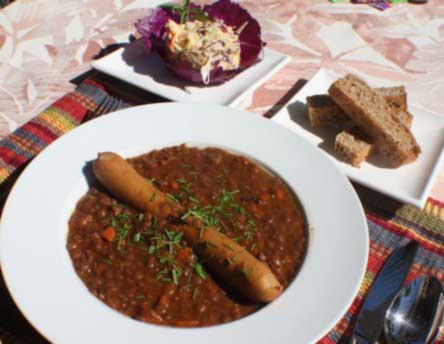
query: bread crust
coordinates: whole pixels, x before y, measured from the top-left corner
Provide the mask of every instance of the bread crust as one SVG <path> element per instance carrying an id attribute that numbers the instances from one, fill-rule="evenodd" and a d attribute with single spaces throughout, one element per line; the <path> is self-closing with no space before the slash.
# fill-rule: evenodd
<path id="1" fill-rule="evenodd" d="M 334 125 L 341 125 L 350 120 L 348 116 L 327 94 L 308 96 L 307 99 L 307 104 L 310 122 L 311 126 L 314 127 Z M 412 115 L 407 110 L 407 98 L 404 86 L 398 86 L 396 87 L 389 87 L 375 88 L 376 91 L 382 95 L 387 103 L 393 110 L 395 115 L 399 117 L 402 122 L 410 129 L 412 122 Z"/>

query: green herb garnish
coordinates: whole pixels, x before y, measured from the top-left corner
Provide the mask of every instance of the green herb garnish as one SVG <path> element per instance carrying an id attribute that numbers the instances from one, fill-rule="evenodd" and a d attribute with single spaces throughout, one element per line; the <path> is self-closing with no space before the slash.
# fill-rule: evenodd
<path id="1" fill-rule="evenodd" d="M 192 184 L 191 182 L 187 183 L 187 182 L 184 178 L 180 178 L 176 180 L 179 183 L 181 190 L 185 191 L 186 193 L 190 194 L 192 193 L 190 187 L 191 189 Z"/>
<path id="2" fill-rule="evenodd" d="M 188 290 L 191 286 L 191 284 L 190 283 L 186 283 L 185 285 L 180 288 L 180 290 Z M 191 276 L 190 274 L 189 276 Z"/>
<path id="3" fill-rule="evenodd" d="M 198 262 L 197 261 L 194 265 L 194 268 L 197 275 L 202 279 L 206 279 L 207 275 L 207 274 L 204 269 L 202 265 Z"/>
<path id="4" fill-rule="evenodd" d="M 234 249 L 229 245 L 225 243 L 224 242 L 223 246 L 232 251 L 234 251 Z"/>
<path id="5" fill-rule="evenodd" d="M 228 261 L 229 265 L 231 265 L 235 263 L 237 259 L 237 256 L 231 258 L 227 258 L 227 263 Z"/>
<path id="6" fill-rule="evenodd" d="M 171 283 L 172 281 L 172 279 L 168 277 L 164 277 L 166 278 L 161 278 L 160 281 L 164 283 Z"/>
<path id="7" fill-rule="evenodd" d="M 190 0 L 184 0 L 182 6 L 177 4 L 171 3 L 166 3 L 159 6 L 160 7 L 164 9 L 174 11 L 179 13 L 181 18 L 180 23 L 184 23 L 188 21 L 191 13 L 193 17 L 193 19 L 204 21 L 209 20 L 208 16 L 204 11 L 199 8 L 190 8 Z"/>
<path id="8" fill-rule="evenodd" d="M 203 238 L 203 234 L 206 228 L 207 227 L 200 227 L 199 230 L 199 238 L 201 239 Z"/>
<path id="9" fill-rule="evenodd" d="M 166 197 L 177 203 L 181 203 L 179 202 L 181 201 L 183 196 L 180 194 L 172 194 L 168 193 L 167 192 Z"/>
<path id="10" fill-rule="evenodd" d="M 249 226 L 253 227 L 251 228 L 256 228 L 256 224 L 250 217 L 247 222 Z"/>
<path id="11" fill-rule="evenodd" d="M 133 239 L 134 242 L 137 243 L 141 242 L 143 238 L 140 232 L 138 232 L 134 234 Z"/>
<path id="12" fill-rule="evenodd" d="M 247 241 L 249 241 L 253 240 L 253 239 L 255 232 L 249 231 L 247 231 L 244 233 Z"/>
<path id="13" fill-rule="evenodd" d="M 205 245 L 210 246 L 214 248 L 218 248 L 219 247 L 215 244 L 209 241 L 205 241 Z"/>
<path id="14" fill-rule="evenodd" d="M 156 199 L 157 195 L 157 192 L 154 192 L 150 200 L 150 202 L 152 202 Z"/>
<path id="15" fill-rule="evenodd" d="M 182 272 L 182 270 L 176 266 L 174 265 L 172 270 L 171 271 L 172 280 L 174 284 L 178 285 L 178 279 Z"/>
<path id="16" fill-rule="evenodd" d="M 182 5 L 181 19 L 181 23 L 183 23 L 187 22 L 189 18 L 190 4 L 191 1 L 189 0 L 184 0 L 183 7 Z"/>
<path id="17" fill-rule="evenodd" d="M 158 280 L 162 280 L 169 272 L 167 268 L 163 268 L 163 269 L 157 272 L 155 276 L 155 279 Z"/>
<path id="18" fill-rule="evenodd" d="M 110 259 L 106 257 L 107 258 L 103 258 L 103 262 L 108 265 L 112 265 L 112 261 Z"/>
<path id="19" fill-rule="evenodd" d="M 130 215 L 124 213 L 120 213 L 110 219 L 110 225 L 115 229 L 117 233 L 116 237 L 117 243 L 117 247 L 120 251 L 120 248 L 122 244 L 126 239 L 128 235 L 129 231 L 132 226 L 126 222 L 130 217 Z"/>
<path id="20" fill-rule="evenodd" d="M 193 291 L 192 298 L 193 300 L 196 299 L 197 296 L 199 292 L 199 288 L 197 287 L 195 287 Z"/>
<path id="21" fill-rule="evenodd" d="M 188 196 L 188 199 L 192 202 L 198 204 L 199 204 L 199 200 L 196 198 L 192 196 Z"/>

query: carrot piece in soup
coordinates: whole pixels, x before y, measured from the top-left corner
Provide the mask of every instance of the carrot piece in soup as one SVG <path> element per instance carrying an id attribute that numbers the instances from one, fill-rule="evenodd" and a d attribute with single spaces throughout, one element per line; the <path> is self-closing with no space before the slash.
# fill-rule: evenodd
<path id="1" fill-rule="evenodd" d="M 109 226 L 110 227 L 105 228 L 100 234 L 103 239 L 109 242 L 112 242 L 116 236 L 116 231 L 113 227 Z"/>

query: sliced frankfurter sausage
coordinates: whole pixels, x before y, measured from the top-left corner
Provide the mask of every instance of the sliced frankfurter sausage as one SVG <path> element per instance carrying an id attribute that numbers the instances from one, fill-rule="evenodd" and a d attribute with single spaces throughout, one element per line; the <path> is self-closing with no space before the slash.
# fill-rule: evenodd
<path id="1" fill-rule="evenodd" d="M 259 260 L 238 244 L 213 228 L 209 228 L 202 231 L 198 230 L 195 224 L 199 223 L 199 219 L 192 219 L 186 223 L 173 225 L 172 229 L 183 232 L 184 238 L 194 249 L 197 255 L 204 261 L 208 269 L 245 297 L 253 301 L 264 302 L 270 302 L 280 295 L 283 288 L 268 266 Z M 149 181 L 138 174 L 128 162 L 118 155 L 108 152 L 99 154 L 93 165 L 93 171 L 99 182 L 117 198 L 143 211 L 149 212 L 157 218 L 164 218 L 173 217 L 177 219 L 184 210 L 176 203 L 169 199 Z"/>

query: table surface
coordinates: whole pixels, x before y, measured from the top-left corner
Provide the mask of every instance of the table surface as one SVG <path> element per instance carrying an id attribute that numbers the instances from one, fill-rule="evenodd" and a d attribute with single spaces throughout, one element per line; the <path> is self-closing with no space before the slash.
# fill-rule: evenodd
<path id="1" fill-rule="evenodd" d="M 242 4 L 249 9 L 262 25 L 264 38 L 268 43 L 268 47 L 282 52 L 292 57 L 290 64 L 243 102 L 242 107 L 261 114 L 273 114 L 297 92 L 303 80 L 309 80 L 321 67 L 343 73 L 352 71 L 367 77 L 390 80 L 407 86 L 410 100 L 420 105 L 426 110 L 440 115 L 444 106 L 444 0 L 430 0 L 427 6 L 399 5 L 383 12 L 366 5 L 332 4 L 325 0 L 243 0 Z M 0 138 L 4 137 L 75 87 L 71 80 L 89 70 L 89 61 L 105 48 L 128 40 L 129 34 L 134 32 L 134 22 L 144 14 L 146 8 L 154 6 L 159 1 L 139 0 L 18 0 L 0 12 Z M 7 299 L 9 303 L 0 305 L 0 310 L 8 310 L 8 319 L 17 326 L 13 333 L 23 332 L 23 319 L 6 295 L 6 290 L 0 287 L 0 298 Z M 444 167 L 432 191 L 432 197 L 444 203 Z"/>
<path id="2" fill-rule="evenodd" d="M 367 5 L 332 4 L 326 0 L 246 0 L 240 1 L 261 23 L 264 40 L 268 42 L 268 47 L 292 56 L 292 62 L 243 102 L 242 107 L 254 112 L 272 114 L 295 94 L 301 85 L 298 81 L 310 79 L 320 67 L 340 72 L 354 72 L 366 77 L 389 80 L 406 85 L 410 100 L 433 113 L 441 113 L 444 106 L 444 7 L 443 0 L 431 0 L 424 6 L 407 4 L 399 5 L 382 12 Z M 5 136 L 76 86 L 69 81 L 90 69 L 89 61 L 106 47 L 127 41 L 130 33 L 134 32 L 134 22 L 144 14 L 146 8 L 156 5 L 159 1 L 133 0 L 19 0 L 0 11 L 0 138 Z M 434 199 L 444 202 L 444 167 L 430 194 Z"/>

